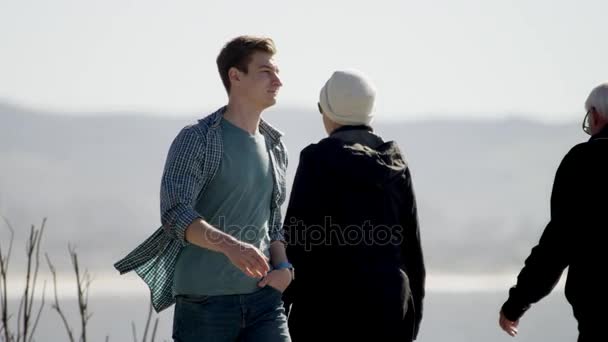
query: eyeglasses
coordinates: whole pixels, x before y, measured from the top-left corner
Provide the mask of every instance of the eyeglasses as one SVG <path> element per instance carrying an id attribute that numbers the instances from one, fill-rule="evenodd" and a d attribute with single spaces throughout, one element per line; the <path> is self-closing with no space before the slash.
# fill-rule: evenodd
<path id="1" fill-rule="evenodd" d="M 585 133 L 589 135 L 591 135 L 591 128 L 589 122 L 589 116 L 592 110 L 588 110 L 583 120 L 582 124 L 582 128 Z"/>
<path id="2" fill-rule="evenodd" d="M 320 114 L 323 114 L 323 110 L 319 102 L 316 104 L 318 105 L 318 109 Z"/>

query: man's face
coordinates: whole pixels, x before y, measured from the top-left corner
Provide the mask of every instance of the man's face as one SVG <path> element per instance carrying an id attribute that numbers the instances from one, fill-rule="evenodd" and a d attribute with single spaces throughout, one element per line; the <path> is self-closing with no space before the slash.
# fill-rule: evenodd
<path id="1" fill-rule="evenodd" d="M 279 70 L 271 54 L 263 52 L 255 52 L 252 56 L 251 61 L 248 66 L 248 73 L 239 72 L 241 77 L 240 87 L 240 93 L 247 98 L 250 103 L 261 109 L 267 108 L 275 104 L 278 91 L 282 85 L 279 75 Z"/>

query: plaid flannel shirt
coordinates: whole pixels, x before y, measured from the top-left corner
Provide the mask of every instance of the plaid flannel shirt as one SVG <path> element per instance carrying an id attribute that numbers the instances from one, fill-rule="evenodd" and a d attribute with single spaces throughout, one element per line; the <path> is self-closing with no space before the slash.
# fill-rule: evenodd
<path id="1" fill-rule="evenodd" d="M 194 205 L 215 176 L 222 158 L 223 150 L 220 122 L 226 107 L 222 107 L 212 114 L 200 120 L 196 124 L 183 128 L 173 142 L 169 150 L 161 183 L 160 197 L 162 226 L 123 259 L 115 263 L 114 267 L 123 274 L 134 270 L 149 287 L 153 306 L 158 313 L 175 303 L 172 292 L 174 269 L 180 252 L 188 243 L 185 239 L 185 230 L 195 220 L 203 217 L 194 210 Z M 284 202 L 286 194 L 286 186 L 285 177 L 287 165 L 287 151 L 281 139 L 282 134 L 261 119 L 259 127 L 260 132 L 265 138 L 273 173 L 274 182 L 269 225 L 270 241 L 284 241 L 280 207 Z"/>

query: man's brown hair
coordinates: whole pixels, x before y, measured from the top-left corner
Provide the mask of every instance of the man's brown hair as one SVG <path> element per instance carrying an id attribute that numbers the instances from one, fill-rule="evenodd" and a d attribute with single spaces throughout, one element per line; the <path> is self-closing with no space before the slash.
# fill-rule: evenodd
<path id="1" fill-rule="evenodd" d="M 239 36 L 228 42 L 222 49 L 216 60 L 219 73 L 225 88 L 228 93 L 230 92 L 230 82 L 228 72 L 231 67 L 234 67 L 243 72 L 248 73 L 247 67 L 251 60 L 252 55 L 256 52 L 262 52 L 269 53 L 273 55 L 276 53 L 276 48 L 272 39 L 267 37 L 245 36 Z"/>

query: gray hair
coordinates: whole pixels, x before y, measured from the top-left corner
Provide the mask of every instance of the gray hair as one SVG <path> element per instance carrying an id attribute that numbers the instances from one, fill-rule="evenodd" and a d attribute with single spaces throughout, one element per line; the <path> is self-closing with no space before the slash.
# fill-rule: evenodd
<path id="1" fill-rule="evenodd" d="M 585 103 L 586 112 L 594 108 L 599 114 L 605 118 L 608 118 L 608 82 L 599 85 L 592 90 L 589 95 Z"/>

